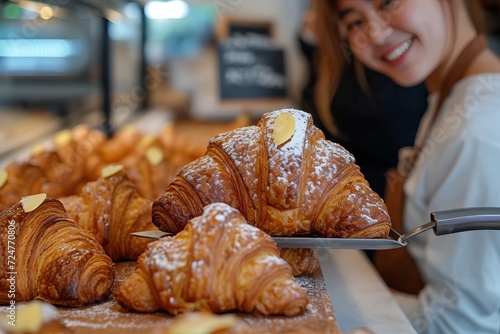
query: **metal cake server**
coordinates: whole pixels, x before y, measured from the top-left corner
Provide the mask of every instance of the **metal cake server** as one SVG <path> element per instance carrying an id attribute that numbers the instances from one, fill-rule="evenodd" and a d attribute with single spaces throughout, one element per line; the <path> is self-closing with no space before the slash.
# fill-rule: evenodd
<path id="1" fill-rule="evenodd" d="M 407 240 L 432 228 L 436 236 L 476 230 L 500 230 L 500 208 L 496 207 L 484 207 L 482 208 L 468 208 L 439 211 L 431 213 L 430 218 L 430 222 L 420 226 L 402 235 L 392 228 L 387 238 L 374 239 L 374 238 L 361 239 L 357 238 L 330 238 L 310 236 L 300 236 L 284 237 L 272 236 L 278 247 L 291 248 L 318 248 L 341 249 L 364 249 L 368 250 L 385 249 L 392 249 L 407 246 Z M 147 238 L 158 239 L 174 234 L 156 230 L 148 231 L 135 232 L 131 235 Z"/>

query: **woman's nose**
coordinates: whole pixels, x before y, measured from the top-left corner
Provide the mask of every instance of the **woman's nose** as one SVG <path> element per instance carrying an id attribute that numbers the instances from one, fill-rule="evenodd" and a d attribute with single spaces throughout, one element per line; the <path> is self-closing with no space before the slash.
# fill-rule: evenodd
<path id="1" fill-rule="evenodd" d="M 371 42 L 372 44 L 377 45 L 381 45 L 385 43 L 390 35 L 392 34 L 393 30 L 389 23 L 389 19 L 375 13 L 372 14 L 368 23 L 365 28 L 366 29 L 365 33 L 367 37 Z"/>

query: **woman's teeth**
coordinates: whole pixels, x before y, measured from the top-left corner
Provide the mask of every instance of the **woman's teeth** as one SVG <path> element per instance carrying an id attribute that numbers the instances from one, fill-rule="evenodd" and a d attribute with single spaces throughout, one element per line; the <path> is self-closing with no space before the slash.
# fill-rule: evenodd
<path id="1" fill-rule="evenodd" d="M 402 44 L 392 52 L 388 55 L 384 57 L 389 61 L 393 61 L 402 56 L 405 51 L 411 46 L 412 42 L 412 40 L 408 40 Z"/>

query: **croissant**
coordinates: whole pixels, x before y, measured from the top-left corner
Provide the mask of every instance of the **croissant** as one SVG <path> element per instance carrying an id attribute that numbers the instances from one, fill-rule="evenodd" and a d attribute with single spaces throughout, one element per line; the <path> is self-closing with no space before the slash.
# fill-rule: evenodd
<path id="1" fill-rule="evenodd" d="M 280 248 L 279 250 L 281 258 L 285 260 L 290 266 L 292 269 L 293 276 L 309 275 L 314 273 L 319 267 L 318 255 L 315 249 L 299 248 Z"/>
<path id="2" fill-rule="evenodd" d="M 158 144 L 154 144 L 139 153 L 131 155 L 122 160 L 124 166 L 131 181 L 136 187 L 139 194 L 143 197 L 153 201 L 164 193 L 167 187 L 173 180 L 181 168 L 179 168 L 167 160 L 162 147 Z"/>
<path id="3" fill-rule="evenodd" d="M 45 181 L 42 186 L 42 192 L 47 194 L 51 198 L 58 198 L 69 195 L 74 193 L 80 182 L 80 177 L 77 173 L 73 173 L 73 168 L 69 167 L 68 165 L 64 164 L 59 155 L 54 151 L 43 151 L 41 152 L 37 152 L 31 156 L 29 162 L 38 167 L 42 170 L 45 176 Z M 37 193 L 39 192 L 31 192 L 31 194 Z"/>
<path id="4" fill-rule="evenodd" d="M 4 173 L 4 179 L 0 185 L 0 211 L 8 208 L 20 201 L 21 197 L 36 193 L 42 192 L 45 177 L 44 176 L 43 170 L 29 162 L 13 162 L 8 164 L 4 170 L 0 170 L 0 173 Z"/>
<path id="5" fill-rule="evenodd" d="M 69 215 L 82 229 L 92 232 L 102 244 L 106 253 L 113 261 L 126 260 L 136 260 L 140 254 L 144 252 L 150 240 L 131 236 L 132 232 L 157 229 L 151 222 L 151 202 L 139 196 L 136 189 L 122 169 L 107 177 L 101 177 L 96 181 L 87 183 L 78 194 L 60 199 Z"/>
<path id="6" fill-rule="evenodd" d="M 76 126 L 71 130 L 64 130 L 57 134 L 54 139 L 55 143 L 55 150 L 66 167 L 70 169 L 73 177 L 81 181 L 81 186 L 89 181 L 93 181 L 97 177 L 95 167 L 96 162 L 101 159 L 98 153 L 100 148 L 106 140 L 104 133 L 98 130 L 92 129 L 86 125 L 81 124 Z"/>
<path id="7" fill-rule="evenodd" d="M 221 134 L 211 139 L 206 154 L 184 167 L 162 195 L 153 204 L 153 222 L 160 230 L 177 233 L 183 229 L 189 219 L 201 215 L 204 206 L 216 202 L 223 202 L 239 210 L 249 223 L 272 235 L 285 236 L 314 234 L 330 237 L 347 237 L 370 238 L 386 237 L 390 229 L 390 220 L 385 203 L 369 186 L 351 154 L 338 144 L 326 140 L 323 133 L 313 125 L 310 114 L 295 109 L 287 109 L 264 114 L 257 125 L 245 127 Z M 276 144 L 275 139 L 275 120 L 286 114 L 293 118 L 290 136 L 284 143 Z M 280 134 L 281 127 L 276 126 L 276 131 Z"/>
<path id="8" fill-rule="evenodd" d="M 289 265 L 278 257 L 278 250 L 272 238 L 260 230 L 248 224 L 238 211 L 223 203 L 214 203 L 205 208 L 202 216 L 192 219 L 183 231 L 172 237 L 167 237 L 149 244 L 146 251 L 138 259 L 135 272 L 121 285 L 116 294 L 116 300 L 124 308 L 141 312 L 152 312 L 162 309 L 171 314 L 175 314 L 199 310 L 220 313 L 233 310 L 261 313 L 265 315 L 274 314 L 295 315 L 305 311 L 308 301 L 307 294 L 293 278 Z"/>
<path id="9" fill-rule="evenodd" d="M 14 300 L 18 302 L 40 299 L 56 305 L 69 306 L 79 306 L 104 299 L 110 293 L 114 280 L 115 274 L 112 260 L 105 254 L 103 248 L 92 234 L 77 227 L 75 222 L 68 217 L 60 201 L 53 199 L 45 199 L 38 207 L 31 211 L 25 212 L 23 204 L 19 202 L 10 208 L 0 212 L 0 232 L 3 237 L 0 243 L 0 258 L 2 265 L 0 269 L 0 304 L 7 304 Z"/>
<path id="10" fill-rule="evenodd" d="M 109 139 L 98 148 L 99 155 L 101 156 L 102 160 L 106 162 L 107 164 L 111 163 L 115 163 L 119 161 L 128 155 L 132 154 L 135 150 L 138 144 L 144 136 L 143 134 L 138 131 L 135 127 L 131 126 L 125 126 L 117 132 Z"/>

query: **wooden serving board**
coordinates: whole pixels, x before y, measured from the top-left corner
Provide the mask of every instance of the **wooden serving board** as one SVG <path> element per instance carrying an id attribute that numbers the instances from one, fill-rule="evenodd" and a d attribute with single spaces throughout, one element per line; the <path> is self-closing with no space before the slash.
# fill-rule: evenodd
<path id="1" fill-rule="evenodd" d="M 169 325 L 177 318 L 162 312 L 147 314 L 134 313 L 126 311 L 117 304 L 113 294 L 105 301 L 100 303 L 78 308 L 59 308 L 60 319 L 59 323 L 44 327 L 43 333 L 64 333 L 85 334 L 89 333 L 110 334 L 121 333 L 119 334 L 137 333 L 146 334 L 167 333 Z M 319 268 L 313 275 L 298 277 L 296 278 L 300 285 L 308 292 L 309 300 L 307 311 L 303 314 L 295 317 L 277 316 L 263 316 L 255 314 L 236 313 L 237 319 L 236 324 L 229 333 L 248 334 L 280 333 L 295 334 L 338 334 L 339 330 L 321 270 Z M 116 278 L 113 291 L 133 273 L 135 266 L 135 262 L 116 263 Z"/>

